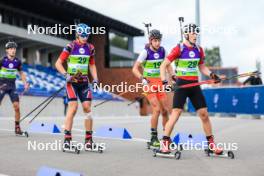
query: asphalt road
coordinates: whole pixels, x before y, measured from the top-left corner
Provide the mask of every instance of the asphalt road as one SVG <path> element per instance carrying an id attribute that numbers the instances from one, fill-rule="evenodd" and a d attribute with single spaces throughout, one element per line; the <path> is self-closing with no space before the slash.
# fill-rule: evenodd
<path id="1" fill-rule="evenodd" d="M 28 150 L 28 143 L 36 141 L 36 143 L 48 143 L 64 139 L 62 135 L 30 133 L 30 138 L 16 137 L 13 131 L 14 126 L 13 118 L 9 117 L 0 117 L 0 174 L 15 176 L 31 176 L 35 175 L 41 166 L 46 166 L 79 173 L 84 175 L 99 176 L 105 175 L 114 176 L 132 176 L 139 175 L 172 176 L 179 175 L 183 176 L 187 175 L 206 176 L 232 176 L 236 175 L 241 176 L 264 176 L 264 139 L 264 120 L 236 118 L 226 118 L 212 117 L 215 138 L 219 142 L 233 142 L 237 143 L 238 149 L 235 153 L 235 159 L 233 160 L 224 158 L 208 157 L 201 151 L 182 151 L 182 158 L 178 160 L 167 158 L 156 158 L 152 156 L 152 151 L 146 149 L 146 141 L 149 137 L 149 117 L 141 117 L 137 116 L 125 117 L 99 117 L 95 118 L 95 129 L 100 126 L 119 127 L 124 127 L 129 131 L 134 140 L 121 140 L 113 139 L 95 138 L 95 142 L 101 142 L 106 144 L 106 149 L 103 154 L 82 151 L 79 155 L 71 153 L 66 153 L 56 150 L 36 150 L 38 151 Z M 173 133 L 180 132 L 193 133 L 191 134 L 202 133 L 202 129 L 199 118 L 191 116 L 182 116 Z M 73 137 L 75 141 L 83 142 L 83 119 L 76 117 L 74 125 Z M 61 127 L 63 120 L 62 118 L 42 117 L 38 117 L 37 122 L 50 123 L 54 123 Z M 27 120 L 22 125 L 25 130 L 28 127 Z"/>

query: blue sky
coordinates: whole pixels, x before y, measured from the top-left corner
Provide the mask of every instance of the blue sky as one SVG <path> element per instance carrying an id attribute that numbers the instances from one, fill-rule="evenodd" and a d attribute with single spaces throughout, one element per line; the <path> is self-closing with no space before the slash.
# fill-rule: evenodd
<path id="1" fill-rule="evenodd" d="M 220 46 L 220 50 L 223 62 L 223 66 L 228 67 L 238 67 L 240 72 L 245 72 L 255 70 L 255 64 L 256 58 L 262 62 L 262 72 L 264 72 L 264 57 L 263 53 L 264 47 L 263 43 L 264 37 L 263 33 L 264 29 L 264 14 L 263 9 L 264 5 L 264 1 L 236 0 L 231 1 L 227 0 L 200 0 L 200 19 L 203 32 L 201 35 L 201 45 L 205 48 L 210 48 L 214 46 Z M 169 51 L 175 46 L 180 39 L 178 17 L 180 16 L 184 16 L 186 22 L 195 22 L 195 0 L 166 0 L 162 1 L 158 0 L 113 0 L 109 1 L 105 0 L 70 0 L 73 2 L 91 9 L 139 28 L 144 29 L 143 22 L 151 22 L 153 27 L 161 30 L 164 36 L 162 45 Z M 136 52 L 140 52 L 143 48 L 146 38 L 144 37 L 135 38 L 135 43 L 134 47 Z"/>

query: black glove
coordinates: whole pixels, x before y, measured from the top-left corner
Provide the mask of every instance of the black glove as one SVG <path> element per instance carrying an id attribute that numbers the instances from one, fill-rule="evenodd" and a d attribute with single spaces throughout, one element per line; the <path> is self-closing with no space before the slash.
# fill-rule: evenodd
<path id="1" fill-rule="evenodd" d="M 220 77 L 216 74 L 212 72 L 210 74 L 210 78 L 215 80 L 215 83 L 220 83 L 222 81 Z"/>
<path id="2" fill-rule="evenodd" d="M 148 80 L 144 77 L 143 78 L 142 76 L 141 81 L 143 85 L 148 85 L 150 81 Z"/>
<path id="3" fill-rule="evenodd" d="M 172 75 L 172 77 L 171 78 L 174 83 L 176 83 L 177 79 L 177 76 L 176 75 Z"/>
<path id="4" fill-rule="evenodd" d="M 168 83 L 168 81 L 167 80 L 163 80 L 162 83 L 163 85 L 167 85 Z"/>
<path id="5" fill-rule="evenodd" d="M 69 74 L 69 73 L 65 73 L 63 74 L 67 83 L 70 82 L 72 82 L 73 78 L 74 77 Z"/>
<path id="6" fill-rule="evenodd" d="M 163 80 L 162 83 L 164 87 L 164 89 L 163 90 L 167 92 L 170 92 L 172 89 L 171 85 L 169 85 L 167 80 Z"/>
<path id="7" fill-rule="evenodd" d="M 99 89 L 99 85 L 98 80 L 93 80 L 92 84 L 93 90 L 98 90 Z"/>

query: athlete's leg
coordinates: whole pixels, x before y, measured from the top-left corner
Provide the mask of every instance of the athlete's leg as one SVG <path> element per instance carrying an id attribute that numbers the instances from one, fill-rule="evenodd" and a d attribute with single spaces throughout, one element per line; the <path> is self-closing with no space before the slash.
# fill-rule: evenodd
<path id="1" fill-rule="evenodd" d="M 173 97 L 173 108 L 171 114 L 167 123 L 166 122 L 163 138 L 162 143 L 163 143 L 162 147 L 161 152 L 165 153 L 170 152 L 169 145 L 171 143 L 171 139 L 170 137 L 173 129 L 181 114 L 182 113 L 185 102 L 188 95 L 186 91 L 187 90 L 180 89 L 178 90 L 176 90 Z"/>
<path id="2" fill-rule="evenodd" d="M 75 101 L 69 101 L 68 106 L 68 107 L 65 120 L 65 130 L 71 131 L 73 123 L 73 119 L 76 113 L 78 108 L 78 104 L 77 100 Z"/>
<path id="3" fill-rule="evenodd" d="M 84 125 L 87 132 L 88 131 L 92 131 L 93 123 L 92 115 L 91 110 L 91 101 L 86 101 L 82 102 L 83 111 L 85 115 Z"/>
<path id="4" fill-rule="evenodd" d="M 162 119 L 163 131 L 165 128 L 165 126 L 169 118 L 169 112 L 170 114 L 169 110 L 170 111 L 168 98 L 166 94 L 167 93 L 161 93 L 163 94 L 159 94 L 159 100 L 161 109 Z"/>
<path id="5" fill-rule="evenodd" d="M 207 139 L 208 145 L 210 150 L 217 154 L 222 154 L 223 152 L 223 150 L 219 148 L 217 148 L 214 141 L 214 137 L 212 134 L 212 127 L 210 119 L 208 113 L 206 102 L 204 96 L 200 87 L 194 87 L 192 92 L 189 97 L 199 116 L 202 122 L 202 125 Z"/>
<path id="6" fill-rule="evenodd" d="M 12 85 L 8 91 L 7 92 L 9 95 L 10 99 L 12 103 L 15 114 L 15 133 L 18 134 L 22 134 L 22 132 L 20 126 L 20 111 L 19 96 L 16 90 L 15 85 Z"/>
<path id="7" fill-rule="evenodd" d="M 66 92 L 68 100 L 68 107 L 65 120 L 64 123 L 64 138 L 65 138 L 64 142 L 69 144 L 72 139 L 71 132 L 73 123 L 73 119 L 77 111 L 78 107 L 77 97 L 76 90 L 77 90 L 76 85 L 74 85 L 71 83 L 67 83 L 66 86 Z"/>
<path id="8" fill-rule="evenodd" d="M 160 104 L 158 100 L 158 99 L 155 94 L 152 94 L 148 95 L 148 100 L 150 104 L 152 109 L 151 124 L 151 128 L 156 129 L 157 129 L 158 125 L 158 120 L 161 110 Z"/>
<path id="9" fill-rule="evenodd" d="M 13 108 L 15 112 L 15 120 L 17 123 L 20 119 L 20 113 L 19 100 L 19 96 L 16 90 L 15 85 L 12 85 L 10 89 L 7 92 L 9 95 L 11 101 L 13 105 Z"/>
<path id="10" fill-rule="evenodd" d="M 210 150 L 211 150 L 215 153 L 217 154 L 221 154 L 223 153 L 223 149 L 219 148 L 216 147 L 214 140 L 214 136 L 212 134 L 212 127 L 208 113 L 207 108 L 200 108 L 197 112 L 202 121 L 202 125 L 206 136 L 208 145 Z"/>
<path id="11" fill-rule="evenodd" d="M 13 106 L 15 113 L 15 121 L 18 122 L 20 121 L 20 108 L 19 103 L 20 102 L 17 101 L 13 102 Z"/>
<path id="12" fill-rule="evenodd" d="M 183 110 L 178 108 L 174 108 L 176 109 L 173 109 L 169 119 L 165 126 L 164 135 L 165 136 L 170 137 L 172 131 L 182 112 Z"/>
<path id="13" fill-rule="evenodd" d="M 207 108 L 199 108 L 201 109 L 197 110 L 197 112 L 202 122 L 203 129 L 206 135 L 207 136 L 211 136 L 212 134 L 212 127 L 209 117 L 208 113 Z"/>
<path id="14" fill-rule="evenodd" d="M 92 93 L 88 85 L 88 83 L 83 83 L 79 88 L 78 92 L 78 96 L 79 96 L 81 103 L 82 101 L 82 106 L 85 117 L 84 124 L 86 132 L 85 133 L 85 144 L 87 148 L 91 148 L 92 146 L 93 141 L 92 137 L 93 129 L 93 120 L 92 116 L 91 107 Z"/>
<path id="15" fill-rule="evenodd" d="M 153 94 L 148 95 L 148 100 L 150 104 L 152 109 L 151 124 L 151 136 L 150 141 L 152 146 L 159 147 L 158 132 L 157 127 L 158 129 L 158 122 L 161 109 L 160 108 L 160 104 L 157 98 L 156 93 L 151 93 Z"/>
<path id="16" fill-rule="evenodd" d="M 203 128 L 206 135 L 207 136 L 211 136 L 212 134 L 212 128 L 208 113 L 205 98 L 200 87 L 199 86 L 189 89 L 191 90 L 190 93 L 189 97 L 200 118 L 201 119 Z"/>

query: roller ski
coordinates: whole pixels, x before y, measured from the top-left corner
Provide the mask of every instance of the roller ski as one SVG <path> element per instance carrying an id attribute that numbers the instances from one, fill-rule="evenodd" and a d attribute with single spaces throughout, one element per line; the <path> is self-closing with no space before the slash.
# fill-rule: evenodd
<path id="1" fill-rule="evenodd" d="M 28 139 L 29 135 L 27 131 L 22 131 L 20 127 L 20 125 L 15 125 L 15 132 L 16 136 L 27 137 Z"/>
<path id="2" fill-rule="evenodd" d="M 234 157 L 235 157 L 233 152 L 231 151 L 224 151 L 223 149 L 219 148 L 218 149 L 214 141 L 214 137 L 212 136 L 208 137 L 207 136 L 208 144 L 208 148 L 204 150 L 206 155 L 209 157 L 211 156 L 214 157 L 218 157 L 227 158 L 234 159 Z"/>
<path id="3" fill-rule="evenodd" d="M 63 150 L 61 151 L 66 152 L 80 154 L 80 150 L 77 146 L 73 144 L 71 139 L 65 139 L 64 142 L 63 146 Z"/>
<path id="4" fill-rule="evenodd" d="M 85 139 L 85 145 L 84 143 L 85 147 L 85 151 L 95 152 L 102 153 L 103 153 L 103 148 L 99 145 L 93 142 L 93 140 L 91 136 L 89 139 Z"/>
<path id="5" fill-rule="evenodd" d="M 158 157 L 156 156 L 167 158 L 176 158 L 174 159 L 179 160 L 181 157 L 181 153 L 176 147 L 176 150 L 172 150 L 170 149 L 171 143 L 172 143 L 170 139 L 168 140 L 163 140 L 160 149 L 153 149 L 153 157 Z"/>

